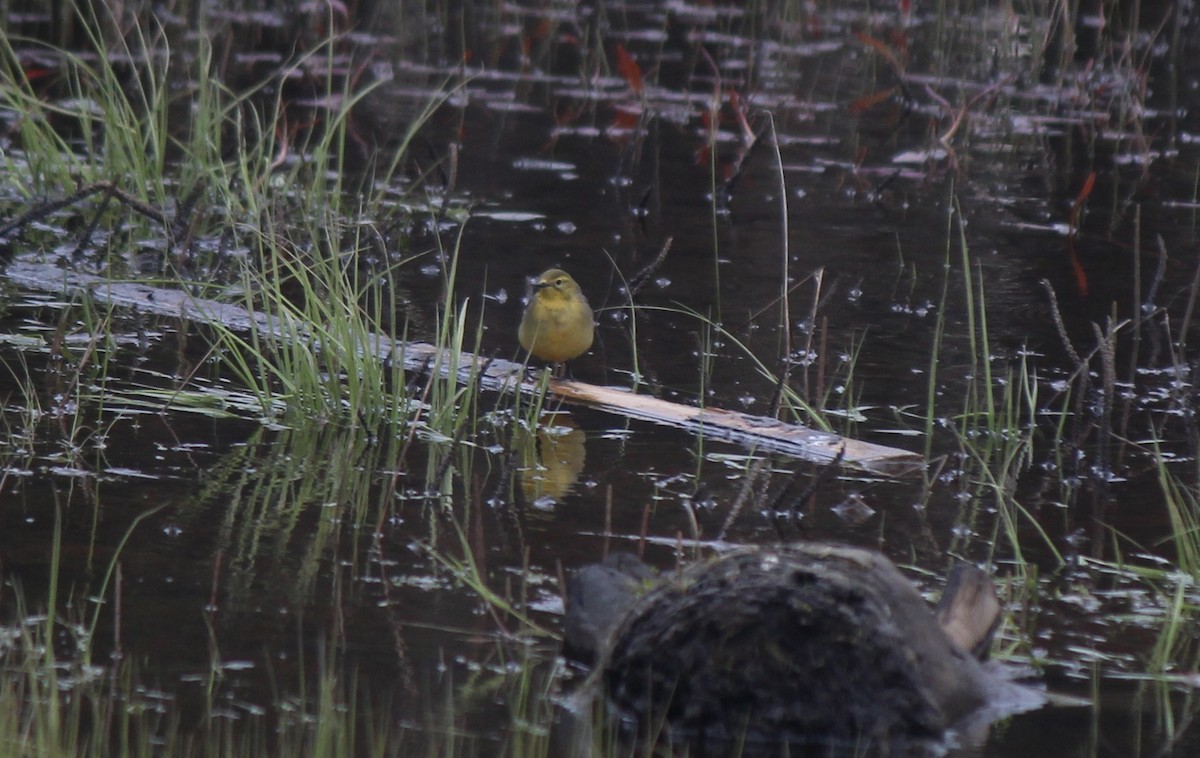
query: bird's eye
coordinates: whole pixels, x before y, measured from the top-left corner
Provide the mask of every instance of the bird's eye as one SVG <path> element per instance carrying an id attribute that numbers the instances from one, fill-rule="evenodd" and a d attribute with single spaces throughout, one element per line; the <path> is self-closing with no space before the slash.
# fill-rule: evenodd
<path id="1" fill-rule="evenodd" d="M 565 284 L 565 280 L 561 277 L 555 280 L 555 286 L 557 287 L 561 287 Z"/>

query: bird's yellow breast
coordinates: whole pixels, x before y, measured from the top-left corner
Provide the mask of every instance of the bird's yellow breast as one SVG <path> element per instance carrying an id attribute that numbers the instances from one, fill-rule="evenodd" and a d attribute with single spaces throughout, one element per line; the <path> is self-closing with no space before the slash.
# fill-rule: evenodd
<path id="1" fill-rule="evenodd" d="M 535 284 L 534 293 L 521 321 L 518 335 L 521 345 L 534 356 L 543 360 L 558 362 L 569 360 L 579 356 L 591 346 L 594 334 L 593 313 L 586 299 L 573 279 L 561 270 L 553 269 L 542 274 Z"/>

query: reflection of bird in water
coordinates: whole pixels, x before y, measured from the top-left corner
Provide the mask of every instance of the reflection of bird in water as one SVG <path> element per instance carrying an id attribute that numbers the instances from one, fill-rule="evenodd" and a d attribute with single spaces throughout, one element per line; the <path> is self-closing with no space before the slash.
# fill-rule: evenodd
<path id="1" fill-rule="evenodd" d="M 547 414 L 539 421 L 535 435 L 524 429 L 518 431 L 514 441 L 520 454 L 522 492 L 530 503 L 545 499 L 559 500 L 569 492 L 583 470 L 586 452 L 585 447 L 586 436 L 567 414 Z"/>
<path id="2" fill-rule="evenodd" d="M 563 270 L 555 268 L 545 271 L 533 283 L 533 292 L 519 327 L 519 342 L 532 356 L 555 363 L 555 373 L 560 373 L 562 363 L 582 355 L 592 344 L 594 332 L 593 313 L 579 286 L 572 277 Z"/>

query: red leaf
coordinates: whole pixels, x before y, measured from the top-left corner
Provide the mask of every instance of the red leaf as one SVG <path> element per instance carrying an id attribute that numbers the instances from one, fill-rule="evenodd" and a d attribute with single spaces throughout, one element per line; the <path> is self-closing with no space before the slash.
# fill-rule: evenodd
<path id="1" fill-rule="evenodd" d="M 57 70 L 46 67 L 31 67 L 24 70 L 24 75 L 27 81 L 32 82 L 42 78 L 50 76 L 57 73 Z"/>
<path id="2" fill-rule="evenodd" d="M 636 61 L 628 53 L 625 49 L 622 44 L 618 43 L 616 47 L 618 70 L 634 92 L 639 95 L 643 94 L 644 87 L 641 70 Z"/>
<path id="3" fill-rule="evenodd" d="M 1098 172 L 1092 171 L 1089 174 L 1077 196 L 1070 215 L 1070 223 L 1072 234 L 1074 234 L 1078 219 L 1078 216 L 1083 204 L 1093 191 Z"/>
<path id="4" fill-rule="evenodd" d="M 1087 275 L 1078 256 L 1075 242 L 1077 237 L 1079 217 L 1083 204 L 1093 191 L 1098 172 L 1090 172 L 1077 196 L 1070 213 L 1068 244 L 1068 255 L 1075 276 L 1077 288 L 1081 296 L 1087 297 L 1089 287 Z"/>
<path id="5" fill-rule="evenodd" d="M 1076 198 L 1069 215 L 1069 235 L 1073 238 L 1077 233 L 1078 222 L 1081 209 L 1084 203 L 1094 188 L 1095 181 L 1098 174 L 1094 171 L 1089 174 Z"/>
<path id="6" fill-rule="evenodd" d="M 855 32 L 854 35 L 860 42 L 872 49 L 890 63 L 896 71 L 901 71 L 902 67 L 899 60 L 892 49 L 885 42 L 861 32 Z"/>
<path id="7" fill-rule="evenodd" d="M 637 128 L 641 120 L 641 113 L 640 109 L 634 109 L 618 108 L 611 123 L 610 128 L 625 130 L 632 130 Z"/>
<path id="8" fill-rule="evenodd" d="M 552 28 L 550 19 L 542 18 L 533 29 L 530 34 L 533 39 L 539 41 L 545 40 L 549 35 Z"/>
<path id="9" fill-rule="evenodd" d="M 1074 235 L 1068 238 L 1068 252 L 1069 258 L 1075 278 L 1078 292 L 1082 298 L 1088 296 L 1089 286 L 1087 275 L 1077 254 Z"/>
<path id="10" fill-rule="evenodd" d="M 750 144 L 755 140 L 755 136 L 746 116 L 746 109 L 740 94 L 735 90 L 730 87 L 727 91 L 727 97 L 737 123 L 741 131 L 744 144 Z"/>
<path id="11" fill-rule="evenodd" d="M 896 88 L 892 87 L 874 92 L 856 99 L 847 107 L 851 115 L 858 116 L 868 111 L 876 105 L 889 99 L 895 92 Z"/>
<path id="12" fill-rule="evenodd" d="M 561 127 L 569 124 L 575 121 L 580 113 L 579 109 L 563 104 L 560 102 L 555 104 L 554 111 L 554 118 L 556 126 Z"/>

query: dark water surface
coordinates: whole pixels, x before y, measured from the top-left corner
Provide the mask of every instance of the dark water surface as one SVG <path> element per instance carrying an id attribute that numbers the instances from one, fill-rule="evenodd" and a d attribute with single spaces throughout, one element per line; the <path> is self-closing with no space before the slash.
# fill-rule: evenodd
<path id="1" fill-rule="evenodd" d="M 516 331 L 528 277 L 554 265 L 571 271 L 598 312 L 596 345 L 570 368 L 580 381 L 632 387 L 674 400 L 770 414 L 776 388 L 754 366 L 781 373 L 780 282 L 790 280 L 791 385 L 833 411 L 836 430 L 930 456 L 929 473 L 896 481 L 852 471 L 817 481 L 821 467 L 589 410 L 571 409 L 572 432 L 541 441 L 543 461 L 562 485 L 504 487 L 508 439 L 500 427 L 454 443 L 422 436 L 414 447 L 332 424 L 313 430 L 113 403 L 102 414 L 61 407 L 69 372 L 19 337 L 55 337 L 60 311 L 17 291 L 5 293 L 3 360 L 45 378 L 41 414 L 32 412 L 4 371 L 5 421 L 0 506 L 0 608 L 11 621 L 17 585 L 31 610 L 44 607 L 59 517 L 58 590 L 90 615 L 99 582 L 120 550 L 121 615 L 102 613 L 96 646 L 132 657 L 160 697 L 195 719 L 217 667 L 217 701 L 232 722 L 298 697 L 292 684 L 333 649 L 363 699 L 391 712 L 413 746 L 433 754 L 501 754 L 534 717 L 517 695 L 554 703 L 581 677 L 558 660 L 552 638 L 510 636 L 521 625 L 489 607 L 439 556 L 470 557 L 489 585 L 549 631 L 561 629 L 561 573 L 626 548 L 666 569 L 715 543 L 764 544 L 796 536 L 879 548 L 933 593 L 956 557 L 975 561 L 995 572 L 1011 612 L 999 648 L 1056 691 L 1096 700 L 1091 707 L 1050 708 L 1004 720 L 985 741 L 953 756 L 1195 754 L 1198 577 L 1182 570 L 1160 474 L 1177 476 L 1185 507 L 1196 517 L 1195 349 L 1179 339 L 1197 266 L 1196 190 L 1200 169 L 1200 23 L 1181 5 L 1142 3 L 1140 20 L 1111 15 L 1098 39 L 1081 24 L 1073 56 L 1049 20 L 984 3 L 913 11 L 907 22 L 889 6 L 631 2 L 377 10 L 345 45 L 377 87 L 356 114 L 365 144 L 391 145 L 433 90 L 448 79 L 461 88 L 420 133 L 416 162 L 444 161 L 428 191 L 449 190 L 456 209 L 439 230 L 444 249 L 459 245 L 457 293 L 483 325 L 481 353 L 519 359 Z M 173 388 L 185 375 L 236 392 L 174 321 L 123 316 L 110 381 L 119 386 Z M 432 221 L 420 223 L 405 244 L 420 257 L 400 271 L 411 334 L 431 337 L 442 288 Z M 1024 365 L 1038 398 L 991 439 L 966 399 L 984 388 L 984 353 L 995 393 L 1014 386 Z M 1115 339 L 1112 437 L 1103 435 L 1103 375 L 1094 328 L 1142 314 Z M 793 476 L 818 485 L 785 524 L 763 507 Z M 1065 330 L 1094 377 L 1077 405 L 1075 367 L 1059 336 L 1043 279 L 1054 289 Z M 250 20 L 224 11 L 207 20 L 207 33 L 239 54 Z M 1034 445 L 1015 463 L 974 454 L 1033 428 Z M 669 239 L 672 247 L 631 308 L 623 283 L 652 262 Z M 646 84 L 640 96 L 619 70 L 617 44 L 636 60 Z M 738 109 L 759 137 L 744 155 Z M 931 382 L 937 422 L 931 440 L 924 433 Z M 1163 620 L 1174 613 L 1185 619 L 1168 641 Z M 706 151 L 716 97 L 715 161 Z M 17 252 L 53 259 L 54 248 Z M 1155 465 L 1152 438 L 1168 463 Z"/>

